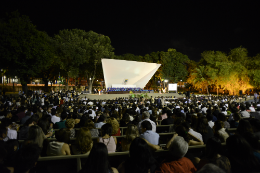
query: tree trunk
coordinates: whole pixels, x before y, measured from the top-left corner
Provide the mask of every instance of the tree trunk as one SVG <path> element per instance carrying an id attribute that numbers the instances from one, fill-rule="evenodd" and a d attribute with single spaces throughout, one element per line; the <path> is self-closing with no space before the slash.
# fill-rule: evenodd
<path id="1" fill-rule="evenodd" d="M 88 81 L 89 92 L 91 95 L 92 91 L 92 81 L 88 79 L 89 83 Z"/>
<path id="2" fill-rule="evenodd" d="M 48 82 L 47 78 L 43 78 L 44 84 L 45 84 L 44 91 L 47 92 L 48 92 Z"/>
<path id="3" fill-rule="evenodd" d="M 22 90 L 23 90 L 26 95 L 28 91 L 28 87 L 26 82 L 22 82 Z"/>
<path id="4" fill-rule="evenodd" d="M 217 97 L 218 95 L 218 89 L 220 88 L 217 88 Z"/>
<path id="5" fill-rule="evenodd" d="M 69 73 L 68 75 L 68 79 L 66 85 L 66 91 L 68 91 L 69 78 Z"/>
<path id="6" fill-rule="evenodd" d="M 208 86 L 207 84 L 207 93 L 209 96 Z"/>

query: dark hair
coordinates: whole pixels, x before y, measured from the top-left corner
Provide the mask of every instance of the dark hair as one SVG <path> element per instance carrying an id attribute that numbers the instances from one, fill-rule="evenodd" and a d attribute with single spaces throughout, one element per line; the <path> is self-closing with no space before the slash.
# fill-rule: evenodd
<path id="1" fill-rule="evenodd" d="M 252 148 L 249 144 L 244 138 L 239 135 L 233 135 L 226 139 L 226 144 L 228 151 L 229 154 L 231 158 L 235 162 L 240 165 L 240 168 L 244 168 L 244 171 L 242 170 L 240 171 L 244 172 L 249 172 L 260 171 L 260 163 L 256 157 L 255 157 L 253 152 L 254 152 Z"/>
<path id="2" fill-rule="evenodd" d="M 155 162 L 153 157 L 149 149 L 148 145 L 144 140 L 139 137 L 136 137 L 132 142 L 130 146 L 129 153 L 129 157 L 125 163 L 125 171 L 126 173 L 131 172 L 139 173 L 148 172 L 148 171 L 150 168 Z"/>
<path id="3" fill-rule="evenodd" d="M 112 132 L 112 125 L 108 123 L 104 124 L 101 128 L 101 130 L 102 136 L 103 136 L 107 134 L 110 136 L 111 136 Z"/>
<path id="4" fill-rule="evenodd" d="M 235 121 L 240 121 L 241 119 L 241 117 L 239 113 L 235 113 L 234 112 L 233 117 Z"/>
<path id="5" fill-rule="evenodd" d="M 208 133 L 208 125 L 209 127 L 208 123 L 208 119 L 205 117 L 203 117 L 199 119 L 198 123 L 197 132 L 202 133 L 200 134 L 204 134 Z"/>
<path id="6" fill-rule="evenodd" d="M 147 130 L 152 130 L 152 126 L 150 122 L 148 121 L 143 121 L 141 124 L 141 126 Z"/>
<path id="7" fill-rule="evenodd" d="M 35 164 L 37 161 L 40 155 L 40 151 L 41 151 L 38 145 L 36 144 L 30 144 L 23 146 L 17 153 L 15 158 L 15 162 L 14 171 L 16 173 L 24 173 L 26 172 L 35 166 Z"/>
<path id="8" fill-rule="evenodd" d="M 39 115 L 37 114 L 33 114 L 31 117 L 34 123 L 35 121 L 37 123 L 39 119 Z"/>
<path id="9" fill-rule="evenodd" d="M 93 146 L 89 155 L 86 163 L 84 167 L 83 167 L 81 172 L 86 173 L 90 172 L 93 173 L 104 173 L 113 172 L 111 167 L 109 163 L 108 155 L 108 151 L 106 145 L 103 143 L 95 143 Z"/>
<path id="10" fill-rule="evenodd" d="M 70 137 L 71 133 L 70 130 L 67 129 L 67 128 L 64 128 L 60 129 L 61 130 L 55 132 L 55 136 L 56 138 L 59 142 L 63 142 L 68 144 L 70 141 Z"/>
<path id="11" fill-rule="evenodd" d="M 241 119 L 237 128 L 237 133 L 241 135 L 242 135 L 247 132 L 253 133 L 253 129 L 251 125 L 248 120 L 242 119 L 242 121 Z"/>
<path id="12" fill-rule="evenodd" d="M 97 122 L 101 122 L 105 121 L 106 117 L 104 115 L 100 115 L 100 116 L 97 121 Z"/>
<path id="13" fill-rule="evenodd" d="M 3 136 L 2 135 L 7 133 L 7 131 L 6 127 L 2 126 L 0 126 L 0 137 L 3 138 Z"/>
<path id="14" fill-rule="evenodd" d="M 28 125 L 33 123 L 33 122 L 32 118 L 29 118 L 29 120 L 28 118 L 24 124 L 24 126 L 30 126 Z"/>
<path id="15" fill-rule="evenodd" d="M 197 131 L 198 125 L 198 118 L 199 120 L 198 116 L 194 115 L 192 115 L 191 120 L 191 128 L 195 131 Z"/>
<path id="16" fill-rule="evenodd" d="M 64 111 L 63 113 L 62 111 L 60 118 L 63 120 L 67 118 L 68 116 L 68 114 Z"/>
<path id="17" fill-rule="evenodd" d="M 46 135 L 48 133 L 50 126 L 50 122 L 46 119 L 40 119 L 37 125 L 42 128 L 44 134 Z"/>
<path id="18" fill-rule="evenodd" d="M 243 136 L 245 139 L 251 146 L 254 150 L 259 150 L 260 148 L 260 144 L 258 138 L 255 134 L 248 132 L 246 132 L 246 134 L 245 132 Z"/>
<path id="19" fill-rule="evenodd" d="M 226 121 L 226 117 L 225 114 L 221 113 L 219 113 L 218 116 L 218 120 L 223 121 L 223 122 Z"/>
<path id="20" fill-rule="evenodd" d="M 176 127 L 175 130 L 178 135 L 179 136 L 183 137 L 186 142 L 189 143 L 190 139 L 189 134 L 188 136 L 188 131 L 184 126 L 180 125 Z"/>
<path id="21" fill-rule="evenodd" d="M 220 154 L 221 147 L 221 143 L 220 139 L 216 137 L 211 137 L 213 138 L 209 138 L 207 141 L 206 146 L 206 156 L 208 159 L 212 159 L 212 158 L 216 157 L 217 154 Z"/>
<path id="22" fill-rule="evenodd" d="M 213 119 L 213 115 L 208 113 L 206 116 L 206 117 L 208 121 L 212 121 Z"/>

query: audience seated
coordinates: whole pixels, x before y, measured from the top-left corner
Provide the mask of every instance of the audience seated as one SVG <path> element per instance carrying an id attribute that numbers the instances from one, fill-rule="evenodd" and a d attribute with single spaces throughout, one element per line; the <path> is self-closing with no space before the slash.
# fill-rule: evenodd
<path id="1" fill-rule="evenodd" d="M 130 146 L 132 141 L 137 137 L 139 137 L 139 132 L 137 126 L 133 125 L 134 124 L 130 124 L 127 126 L 126 133 L 126 137 L 122 139 L 121 143 L 122 149 L 122 151 L 129 151 Z"/>
<path id="2" fill-rule="evenodd" d="M 186 154 L 188 150 L 188 143 L 183 139 L 185 138 L 178 136 L 176 133 L 172 138 L 167 144 L 167 148 L 168 148 L 170 153 L 170 157 L 165 160 L 161 163 L 159 167 L 156 171 L 156 173 L 176 172 L 181 173 L 192 173 L 196 172 L 197 169 L 196 168 L 193 164 L 188 158 L 184 157 Z"/>
<path id="3" fill-rule="evenodd" d="M 121 173 L 134 173 L 132 172 L 139 173 L 143 173 L 154 172 L 157 166 L 157 162 L 156 161 L 152 155 L 148 145 L 142 138 L 136 137 L 132 142 L 130 146 L 129 152 L 129 156 L 127 160 L 123 162 L 119 165 L 118 170 Z"/>
<path id="4" fill-rule="evenodd" d="M 116 118 L 112 117 L 107 119 L 107 123 L 112 125 L 112 136 L 120 136 L 121 134 L 118 121 L 117 122 Z"/>
<path id="5" fill-rule="evenodd" d="M 205 117 L 201 117 L 200 119 L 199 117 L 197 130 L 202 136 L 203 142 L 206 143 L 207 143 L 208 139 L 212 138 L 214 136 L 213 129 L 209 126 L 208 121 L 209 120 Z"/>
<path id="6" fill-rule="evenodd" d="M 74 143 L 71 147 L 72 149 L 72 153 L 75 155 L 80 154 L 89 154 L 91 149 L 93 145 L 92 137 L 91 134 L 90 130 L 86 127 L 82 127 L 77 133 L 76 139 L 75 141 L 75 145 Z"/>
<path id="7" fill-rule="evenodd" d="M 230 173 L 231 171 L 231 167 L 229 159 L 227 157 L 220 154 L 222 146 L 221 147 L 221 142 L 218 138 L 214 137 L 209 139 L 208 140 L 206 144 L 206 150 L 205 157 L 201 159 L 198 165 L 198 170 L 199 170 L 205 165 L 209 163 L 211 163 L 216 165 L 225 171 L 226 173 Z"/>
<path id="8" fill-rule="evenodd" d="M 99 137 L 97 141 L 103 143 L 107 146 L 108 153 L 112 153 L 116 151 L 117 140 L 116 137 L 110 135 L 112 135 L 112 125 L 108 123 L 107 123 L 105 124 L 101 127 L 101 136 L 103 137 Z"/>
<path id="9" fill-rule="evenodd" d="M 108 151 L 106 145 L 102 143 L 95 143 L 92 148 L 88 158 L 84 166 L 80 172 L 78 173 L 90 173 L 88 172 L 95 173 L 103 173 L 107 172 L 112 173 L 118 173 L 118 170 L 115 168 L 110 166 L 109 160 L 108 157 Z"/>
<path id="10" fill-rule="evenodd" d="M 88 119 L 85 123 L 85 127 L 87 127 L 90 131 L 92 137 L 98 137 L 99 135 L 99 133 L 98 129 L 95 128 L 94 123 L 91 119 Z"/>
<path id="11" fill-rule="evenodd" d="M 218 120 L 219 121 L 216 121 L 213 128 L 214 134 L 214 135 L 220 139 L 221 141 L 222 142 L 226 142 L 226 140 L 229 136 L 224 127 L 224 123 L 223 122 Z"/>
<path id="12" fill-rule="evenodd" d="M 74 119 L 70 118 L 71 119 L 67 119 L 65 123 L 65 125 L 70 132 L 71 133 L 70 138 L 75 138 L 76 133 L 74 127 L 75 127 L 75 123 L 76 123 Z"/>
<path id="13" fill-rule="evenodd" d="M 238 97 L 234 96 L 213 96 L 207 97 L 203 96 L 180 99 L 163 97 L 139 98 L 118 98 L 110 100 L 91 100 L 87 98 L 81 99 L 77 98 L 75 94 L 70 94 L 67 92 L 58 92 L 60 93 L 40 94 L 34 93 L 33 96 L 22 94 L 16 99 L 0 96 L 0 148 L 5 146 L 8 154 L 0 165 L 0 172 L 9 171 L 6 167 L 15 167 L 14 160 L 19 150 L 32 144 L 36 144 L 40 147 L 41 157 L 46 156 L 46 152 L 49 156 L 68 155 L 89 154 L 93 146 L 99 141 L 106 149 L 106 153 L 110 153 L 124 151 L 130 151 L 130 157 L 119 167 L 121 172 L 168 172 L 173 172 L 177 169 L 181 169 L 180 172 L 195 172 L 194 166 L 198 166 L 199 171 L 206 171 L 215 167 L 206 163 L 213 163 L 217 166 L 216 171 L 221 168 L 226 172 L 247 172 L 258 171 L 257 166 L 260 155 L 258 141 L 260 139 L 259 120 L 252 118 L 248 121 L 241 118 L 240 114 L 244 111 L 242 107 L 246 107 L 245 111 L 255 117 L 252 113 L 257 113 L 259 104 L 237 103 Z M 236 139 L 232 144 L 233 148 L 227 147 L 229 151 L 223 153 L 219 150 L 220 146 L 220 141 L 224 142 L 235 137 L 232 133 L 233 129 L 228 129 L 229 127 L 237 128 L 235 136 L 240 135 L 243 139 Z M 174 153 L 170 146 L 175 141 L 177 143 L 186 143 L 182 147 L 189 145 L 200 145 L 191 148 L 189 152 L 185 154 L 185 158 L 175 158 L 179 155 L 182 148 L 175 147 Z M 151 155 L 147 151 L 160 149 L 159 145 L 164 146 L 166 143 L 170 152 L 164 151 L 158 151 L 160 156 L 155 158 L 162 164 L 159 166 Z M 176 140 L 171 139 L 169 142 L 169 134 L 159 134 L 169 132 L 169 126 L 156 128 L 158 124 L 166 125 L 173 124 L 171 131 L 175 130 L 178 135 Z M 27 139 L 18 146 L 18 142 L 14 139 L 12 131 L 17 133 L 20 139 Z M 110 169 L 109 166 L 103 169 L 110 172 L 115 172 L 117 169 Z M 121 129 L 126 138 L 118 137 L 112 137 L 121 135 Z M 205 153 L 201 153 L 204 149 L 202 144 L 207 143 Z M 58 96 L 63 100 L 63 104 L 59 104 Z M 56 137 L 57 141 L 49 143 L 47 137 L 51 141 Z M 101 128 L 101 137 L 98 136 L 98 128 Z M 76 140 L 72 139 L 72 144 L 70 147 L 70 137 L 75 138 L 76 134 Z M 182 166 L 170 167 L 170 165 L 182 164 Z M 253 162 L 251 163 L 244 161 L 244 157 Z M 98 137 L 98 139 L 93 142 L 91 137 Z M 149 160 L 142 160 L 146 155 Z M 218 110 L 218 106 L 222 109 L 223 113 Z M 226 131 L 231 132 L 230 137 Z M 181 142 L 177 140 L 182 136 Z M 54 131 L 53 127 L 60 131 Z M 247 146 L 243 140 L 248 142 Z M 97 163 L 103 167 L 98 160 Z M 19 127 L 20 123 L 25 123 Z M 139 151 L 143 147 L 147 148 Z M 190 165 L 190 161 L 195 165 Z M 92 172 L 96 172 L 91 167 Z M 241 150 L 245 149 L 248 153 Z M 117 162 L 116 168 L 120 162 Z M 60 117 L 61 121 L 57 121 Z M 162 121 L 158 121 L 160 117 Z M 170 154 L 170 158 L 166 157 Z"/>
<path id="14" fill-rule="evenodd" d="M 37 163 L 37 161 L 40 155 L 40 151 L 41 151 L 38 145 L 36 144 L 30 144 L 25 146 L 20 149 L 19 150 L 16 155 L 15 160 L 14 173 L 25 173 L 30 172 L 30 170 L 34 168 Z"/>
<path id="15" fill-rule="evenodd" d="M 203 169 L 201 169 L 196 173 L 227 173 L 219 167 L 214 164 L 208 163 L 210 164 L 206 164 L 206 165 L 201 168 Z"/>
<path id="16" fill-rule="evenodd" d="M 160 137 L 158 133 L 152 131 L 152 126 L 150 122 L 148 121 L 143 121 L 141 124 L 142 134 L 141 132 L 140 138 L 146 139 L 148 142 L 154 145 L 158 145 L 159 143 L 159 137 Z"/>
<path id="17" fill-rule="evenodd" d="M 70 155 L 71 155 L 70 146 L 69 148 L 70 138 L 71 133 L 68 129 L 64 128 L 58 131 L 57 130 L 55 134 L 57 141 L 54 141 L 50 142 L 47 148 L 47 155 L 50 156 Z"/>
<path id="18" fill-rule="evenodd" d="M 233 135 L 228 138 L 227 139 L 226 144 L 228 152 L 228 157 L 230 161 L 231 165 L 231 171 L 236 173 L 255 172 L 260 172 L 260 162 L 255 155 L 253 149 L 245 139 L 239 135 Z"/>

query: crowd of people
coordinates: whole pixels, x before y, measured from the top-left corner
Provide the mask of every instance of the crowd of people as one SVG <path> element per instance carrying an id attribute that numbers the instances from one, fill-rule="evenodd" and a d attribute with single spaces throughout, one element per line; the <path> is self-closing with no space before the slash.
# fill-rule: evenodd
<path id="1" fill-rule="evenodd" d="M 258 101 L 252 102 L 240 102 L 239 98 L 234 96 L 193 96 L 189 98 L 156 97 L 146 98 L 119 98 L 108 100 L 93 100 L 68 92 L 36 93 L 29 95 L 20 93 L 18 97 L 10 95 L 0 96 L 0 172 L 28 172 L 34 169 L 39 157 L 86 154 L 88 158 L 80 172 L 106 173 L 151 172 L 184 172 L 201 172 L 225 172 L 230 173 L 243 172 L 260 172 L 260 105 Z M 108 159 L 109 153 L 120 152 L 129 151 L 129 157 L 114 167 L 111 167 Z M 163 146 L 160 133 L 169 132 L 169 128 L 165 129 L 158 129 L 159 121 L 161 125 L 173 125 L 172 136 Z M 189 152 L 189 146 L 206 144 L 205 151 L 201 152 Z M 153 152 L 161 149 L 167 149 L 168 154 L 163 157 L 155 157 Z M 227 133 L 228 128 L 236 128 L 235 133 Z M 117 140 L 119 135 L 126 135 L 122 140 Z M 123 134 L 119 127 L 127 127 Z"/>

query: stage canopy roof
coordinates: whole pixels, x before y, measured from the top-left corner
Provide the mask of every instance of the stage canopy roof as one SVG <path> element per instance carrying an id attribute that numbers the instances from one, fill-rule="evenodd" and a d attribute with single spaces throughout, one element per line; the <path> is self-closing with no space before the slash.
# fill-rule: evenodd
<path id="1" fill-rule="evenodd" d="M 155 73 L 157 71 L 161 64 L 153 63 L 141 62 L 124 60 L 112 59 L 102 59 L 102 63 L 104 78 L 106 84 L 106 88 L 109 88 L 113 86 L 111 85 L 121 86 L 119 85 L 126 86 L 134 86 L 142 88 L 146 87 L 145 86 Z"/>

